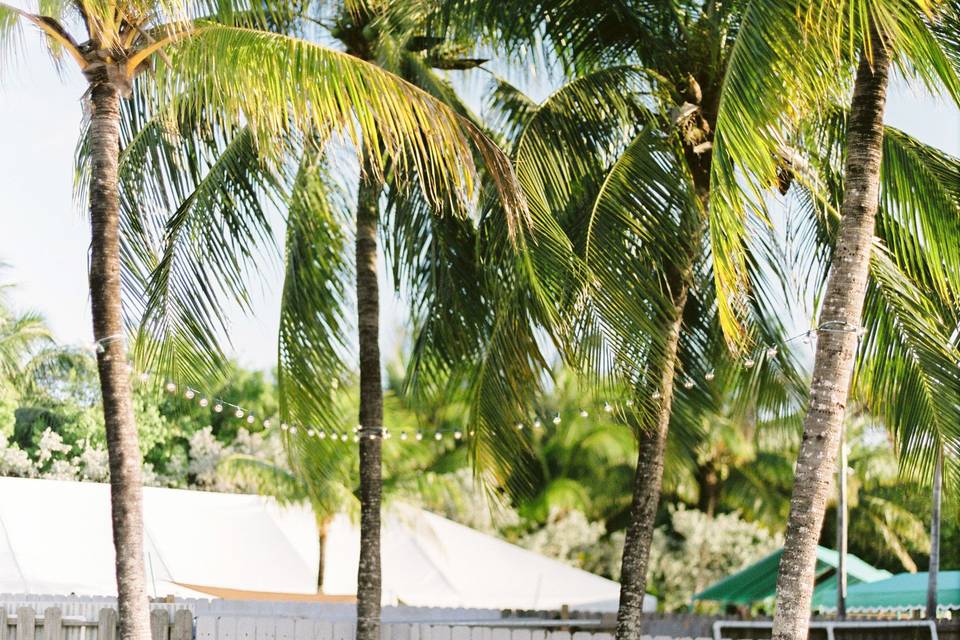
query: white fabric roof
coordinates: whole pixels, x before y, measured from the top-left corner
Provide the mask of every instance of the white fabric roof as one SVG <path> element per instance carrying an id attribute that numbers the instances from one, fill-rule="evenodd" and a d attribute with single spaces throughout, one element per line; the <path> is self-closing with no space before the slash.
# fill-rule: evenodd
<path id="1" fill-rule="evenodd" d="M 302 507 L 280 509 L 272 499 L 256 496 L 151 488 L 144 489 L 145 546 L 148 586 L 151 595 L 203 596 L 173 583 L 287 593 L 308 593 L 315 590 L 318 555 L 315 521 L 311 511 Z M 116 595 L 108 484 L 13 478 L 0 478 L 0 592 L 93 595 Z"/>
<path id="2" fill-rule="evenodd" d="M 616 611 L 619 597 L 619 584 L 519 547 L 420 509 L 394 503 L 384 514 L 382 533 L 383 600 L 385 604 L 404 604 L 414 606 L 532 609 L 555 609 L 565 604 L 584 610 Z M 359 545 L 359 530 L 345 515 L 335 517 L 328 530 L 324 574 L 324 592 L 331 594 L 352 594 L 356 592 Z M 656 610 L 656 598 L 648 595 L 644 601 L 644 611 Z"/>
<path id="3" fill-rule="evenodd" d="M 319 549 L 315 517 L 307 507 L 279 507 L 273 499 L 258 496 L 153 488 L 144 488 L 145 550 L 147 557 L 148 588 L 152 596 L 210 597 L 179 585 L 256 591 L 305 594 L 315 592 Z M 383 603 L 442 607 L 550 609 L 563 605 L 596 611 L 616 610 L 620 585 L 413 507 L 395 504 L 385 511 L 382 533 Z M 0 477 L 0 593 L 116 595 L 109 495 L 107 484 Z M 340 514 L 330 525 L 325 549 L 324 592 L 330 595 L 355 595 L 360 534 L 349 518 Z M 655 597 L 645 597 L 645 611 L 656 608 Z"/>

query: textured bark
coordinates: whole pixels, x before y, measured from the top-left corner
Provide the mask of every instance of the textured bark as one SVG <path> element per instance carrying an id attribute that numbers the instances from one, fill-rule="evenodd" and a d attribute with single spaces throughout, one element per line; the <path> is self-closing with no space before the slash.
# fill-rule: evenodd
<path id="1" fill-rule="evenodd" d="M 687 297 L 687 284 L 681 284 L 674 300 L 674 317 L 667 328 L 669 332 L 664 346 L 663 363 L 658 387 L 661 395 L 656 427 L 639 433 L 639 452 L 630 515 L 630 522 L 626 534 L 621 566 L 621 584 L 616 633 L 616 640 L 639 640 L 642 629 L 642 608 L 653 528 L 660 497 L 664 460 L 663 460 L 672 408 L 675 368 L 683 315 Z"/>
<path id="2" fill-rule="evenodd" d="M 933 483 L 931 525 L 930 534 L 931 546 L 928 570 L 928 588 L 926 610 L 926 618 L 935 620 L 937 616 L 937 601 L 938 579 L 940 560 L 941 497 L 942 489 L 942 468 L 943 460 L 942 455 L 937 461 Z"/>
<path id="3" fill-rule="evenodd" d="M 867 286 L 868 270 L 878 201 L 883 135 L 883 120 L 890 59 L 879 38 L 873 37 L 873 60 L 861 59 L 856 78 L 847 131 L 847 154 L 845 170 L 845 189 L 837 242 L 822 308 L 808 410 L 804 423 L 783 553 L 779 568 L 772 640 L 799 640 L 807 638 L 812 590 L 814 585 L 815 550 L 822 526 L 826 500 L 830 491 L 858 340 L 857 334 L 848 330 L 859 326 Z M 849 331 L 824 331 L 828 322 Z"/>
<path id="4" fill-rule="evenodd" d="M 142 485 L 141 457 L 132 407 L 131 391 L 125 346 L 121 302 L 119 231 L 119 203 L 117 177 L 119 155 L 120 95 L 117 88 L 102 78 L 90 78 L 92 113 L 89 131 L 92 163 L 90 198 L 91 243 L 89 280 L 94 336 L 100 346 L 97 357 L 109 458 L 112 520 L 118 595 L 120 640 L 149 640 L 150 632 L 143 545 Z"/>
<path id="5" fill-rule="evenodd" d="M 379 310 L 377 268 L 377 238 L 380 186 L 368 169 L 361 178 L 358 192 L 356 250 L 357 305 L 359 336 L 360 394 L 359 423 L 362 427 L 359 451 L 361 519 L 360 524 L 361 537 L 357 594 L 357 640 L 380 640 L 381 580 L 380 532 L 382 479 L 381 466 L 381 431 L 383 424 L 383 397 L 379 343 Z"/>

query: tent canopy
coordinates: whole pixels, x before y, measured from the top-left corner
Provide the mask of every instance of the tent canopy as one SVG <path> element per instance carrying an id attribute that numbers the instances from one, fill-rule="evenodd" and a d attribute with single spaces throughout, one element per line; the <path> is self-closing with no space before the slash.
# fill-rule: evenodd
<path id="1" fill-rule="evenodd" d="M 148 593 L 153 596 L 207 597 L 184 585 L 292 593 L 315 591 L 317 562 L 319 557 L 314 516 L 308 508 L 280 508 L 274 500 L 258 496 L 153 488 L 144 488 L 145 553 Z M 111 526 L 109 488 L 107 484 L 0 477 L 0 593 L 116 595 L 115 566 Z"/>
<path id="2" fill-rule="evenodd" d="M 273 499 L 257 496 L 155 488 L 144 488 L 145 551 L 149 594 L 153 596 L 206 597 L 253 600 L 351 601 L 356 592 L 359 531 L 347 516 L 336 516 L 328 531 L 324 553 L 324 597 L 315 595 L 320 548 L 314 513 L 304 506 L 280 507 Z M 411 506 L 396 503 L 385 511 L 382 531 L 383 603 L 478 608 L 557 608 L 564 604 L 583 610 L 616 610 L 620 585 Z M 114 554 L 111 529 L 109 485 L 104 484 L 0 477 L 0 593 L 115 596 Z M 644 609 L 654 610 L 657 599 L 647 596 Z"/>
<path id="3" fill-rule="evenodd" d="M 746 605 L 772 597 L 775 593 L 778 568 L 783 549 L 781 548 L 762 559 L 715 583 L 693 597 L 694 600 L 707 600 Z M 839 552 L 817 545 L 817 557 L 815 573 L 815 593 L 825 590 L 835 589 L 835 571 L 839 562 Z M 875 568 L 852 554 L 847 554 L 847 572 L 849 584 L 873 582 L 884 579 L 892 575 L 887 571 Z"/>
<path id="4" fill-rule="evenodd" d="M 478 608 L 555 609 L 565 604 L 580 610 L 617 611 L 620 584 L 535 553 L 410 505 L 394 503 L 384 512 L 382 540 L 382 567 L 384 604 Z M 359 532 L 349 518 L 341 514 L 328 526 L 324 570 L 324 592 L 331 594 L 356 594 Z M 644 611 L 656 610 L 656 598 L 648 595 L 644 600 Z"/>
<path id="5" fill-rule="evenodd" d="M 926 608 L 928 572 L 916 573 L 901 573 L 880 581 L 857 584 L 848 588 L 846 601 L 847 611 L 871 612 L 888 611 L 904 612 Z M 939 609 L 960 609 L 960 571 L 944 571 L 939 573 L 937 596 Z M 827 611 L 836 609 L 836 587 L 814 594 L 813 607 Z"/>

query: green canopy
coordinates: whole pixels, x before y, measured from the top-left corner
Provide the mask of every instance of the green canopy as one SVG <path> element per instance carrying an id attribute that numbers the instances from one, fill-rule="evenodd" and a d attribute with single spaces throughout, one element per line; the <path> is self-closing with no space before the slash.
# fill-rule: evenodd
<path id="1" fill-rule="evenodd" d="M 874 582 L 857 584 L 848 588 L 846 603 L 848 611 L 874 612 L 883 610 L 892 611 L 908 611 L 926 608 L 928 572 L 917 573 L 901 573 L 887 579 Z M 944 571 L 938 574 L 938 609 L 960 609 L 960 571 Z M 823 610 L 836 609 L 836 591 L 835 587 L 814 594 L 813 607 Z"/>
<path id="2" fill-rule="evenodd" d="M 781 548 L 766 557 L 715 583 L 693 597 L 694 600 L 707 600 L 746 605 L 772 597 L 775 593 L 778 568 L 783 549 Z M 838 552 L 821 546 L 816 546 L 817 559 L 815 573 L 815 595 L 822 590 L 835 590 L 836 584 L 835 572 L 839 558 Z M 889 572 L 875 568 L 852 554 L 847 554 L 847 568 L 848 584 L 874 582 L 892 576 Z"/>

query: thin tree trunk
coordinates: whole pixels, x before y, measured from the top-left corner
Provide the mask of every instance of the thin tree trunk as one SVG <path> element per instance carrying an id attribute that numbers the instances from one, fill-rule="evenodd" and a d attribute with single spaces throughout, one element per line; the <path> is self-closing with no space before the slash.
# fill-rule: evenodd
<path id="1" fill-rule="evenodd" d="M 381 382 L 379 342 L 379 313 L 377 259 L 377 237 L 380 187 L 365 161 L 358 192 L 356 249 L 357 305 L 359 336 L 360 400 L 359 423 L 362 428 L 359 448 L 360 464 L 361 539 L 357 591 L 357 640 L 380 640 L 381 580 L 380 532 L 382 479 L 381 466 L 381 439 L 383 423 L 383 392 Z"/>
<path id="2" fill-rule="evenodd" d="M 318 522 L 318 537 L 319 557 L 317 579 L 317 593 L 322 595 L 324 584 L 325 556 L 329 523 L 329 518 L 325 518 L 320 522 Z"/>
<path id="3" fill-rule="evenodd" d="M 926 609 L 926 618 L 933 620 L 937 619 L 937 605 L 938 577 L 940 561 L 941 498 L 942 486 L 942 470 L 943 458 L 941 454 L 937 461 L 934 474 L 932 497 L 932 508 L 930 538 L 931 542 L 930 557 L 928 569 L 928 587 Z"/>
<path id="4" fill-rule="evenodd" d="M 658 387 L 661 396 L 656 427 L 649 430 L 641 430 L 639 437 L 639 451 L 630 516 L 630 523 L 626 533 L 621 566 L 621 585 L 616 634 L 616 640 L 639 640 L 642 628 L 642 607 L 646 586 L 646 578 L 654 523 L 660 498 L 664 456 L 672 405 L 676 359 L 682 325 L 683 310 L 687 299 L 687 284 L 680 284 L 674 302 L 674 317 L 669 326 L 669 332 L 664 348 L 661 376 Z"/>
<path id="5" fill-rule="evenodd" d="M 838 555 L 837 578 L 837 618 L 843 621 L 846 617 L 846 602 L 848 581 L 847 570 L 848 536 L 849 515 L 848 510 L 847 456 L 845 439 L 841 429 L 840 458 L 838 469 L 838 478 L 839 492 L 837 508 L 837 547 Z"/>
<path id="6" fill-rule="evenodd" d="M 91 78 L 92 116 L 89 129 L 92 163 L 90 202 L 91 239 L 89 277 L 94 336 L 99 345 L 97 357 L 109 458 L 112 520 L 117 582 L 120 638 L 124 640 L 148 640 L 150 636 L 149 615 L 144 564 L 141 457 L 133 412 L 122 317 L 119 236 L 119 203 L 117 178 L 119 154 L 120 97 L 118 89 L 103 78 Z"/>
<path id="7" fill-rule="evenodd" d="M 772 640 L 801 640 L 807 638 L 812 590 L 814 586 L 815 552 L 823 521 L 826 500 L 830 492 L 858 340 L 855 328 L 859 328 L 867 284 L 869 263 L 878 201 L 883 135 L 883 120 L 889 69 L 888 53 L 878 37 L 873 36 L 873 61 L 862 56 L 858 69 L 847 129 L 847 156 L 845 170 L 845 189 L 836 248 L 822 308 L 808 412 L 804 422 L 802 441 L 795 472 L 795 480 L 784 548 L 779 568 Z"/>

